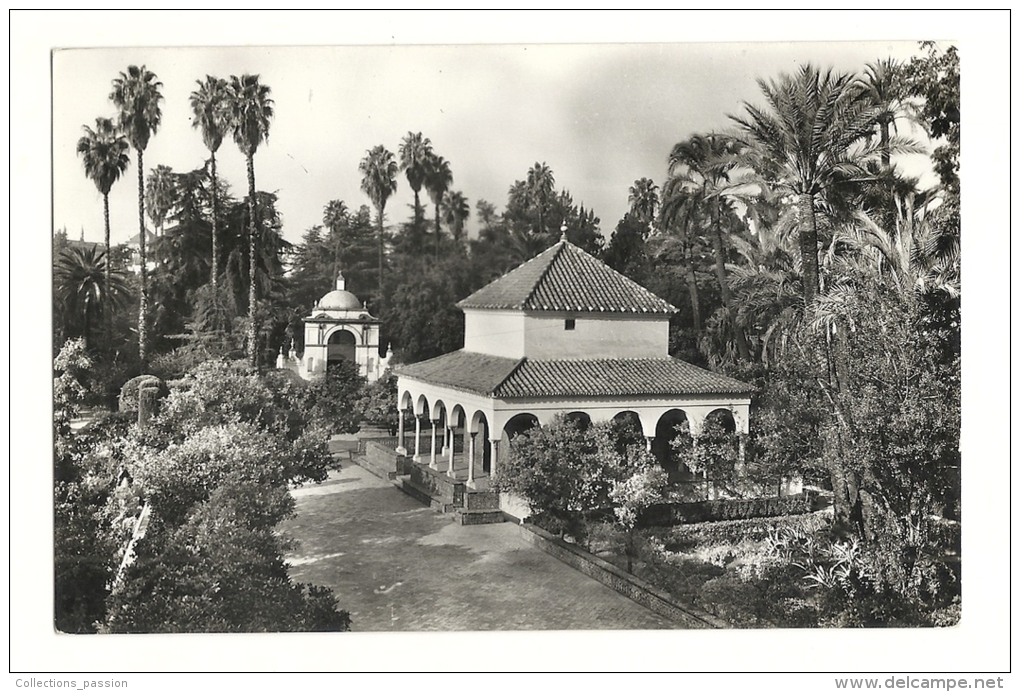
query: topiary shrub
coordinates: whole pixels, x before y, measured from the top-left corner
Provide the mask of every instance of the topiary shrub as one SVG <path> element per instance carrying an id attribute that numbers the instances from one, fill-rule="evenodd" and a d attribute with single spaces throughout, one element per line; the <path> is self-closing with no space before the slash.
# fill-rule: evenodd
<path id="1" fill-rule="evenodd" d="M 121 389 L 119 400 L 119 411 L 122 413 L 137 413 L 139 402 L 139 391 L 144 382 L 148 388 L 155 384 L 158 391 L 156 398 L 160 399 L 168 395 L 169 390 L 164 382 L 154 375 L 140 375 L 126 382 Z"/>

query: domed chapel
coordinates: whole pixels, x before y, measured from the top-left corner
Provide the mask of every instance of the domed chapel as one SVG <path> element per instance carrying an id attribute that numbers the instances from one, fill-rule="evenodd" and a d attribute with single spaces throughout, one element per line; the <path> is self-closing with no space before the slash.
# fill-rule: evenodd
<path id="1" fill-rule="evenodd" d="M 346 280 L 340 272 L 336 282 L 336 289 L 323 296 L 313 307 L 310 316 L 304 318 L 305 330 L 305 345 L 298 372 L 305 380 L 324 376 L 330 367 L 343 360 L 353 361 L 358 365 L 359 373 L 370 382 L 378 380 L 388 365 L 388 358 L 379 356 L 380 320 L 372 316 L 356 295 L 346 290 Z"/>
<path id="2" fill-rule="evenodd" d="M 558 243 L 458 303 L 465 316 L 464 348 L 429 360 L 397 367 L 400 416 L 400 452 L 472 488 L 484 489 L 511 437 L 532 426 L 548 424 L 557 413 L 596 422 L 627 416 L 639 424 L 650 450 L 661 449 L 678 423 L 686 419 L 695 438 L 709 415 L 724 414 L 735 433 L 747 435 L 751 385 L 689 364 L 668 354 L 669 319 L 678 309 L 567 241 L 564 235 Z M 419 452 L 427 446 L 428 456 Z"/>

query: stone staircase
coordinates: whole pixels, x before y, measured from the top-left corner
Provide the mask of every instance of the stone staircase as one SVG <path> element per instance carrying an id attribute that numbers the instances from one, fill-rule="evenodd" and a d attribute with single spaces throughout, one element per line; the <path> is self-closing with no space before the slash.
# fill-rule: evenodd
<path id="1" fill-rule="evenodd" d="M 396 478 L 395 483 L 401 490 L 438 511 L 453 515 L 454 520 L 463 525 L 471 525 L 497 523 L 505 522 L 505 517 L 499 506 L 499 493 L 469 488 L 464 481 L 450 478 L 444 473 L 422 465 L 412 463 L 407 474 Z"/>

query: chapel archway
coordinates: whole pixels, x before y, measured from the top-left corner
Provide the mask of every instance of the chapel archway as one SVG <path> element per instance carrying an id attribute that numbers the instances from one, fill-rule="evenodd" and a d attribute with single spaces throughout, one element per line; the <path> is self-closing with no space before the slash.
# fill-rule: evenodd
<path id="1" fill-rule="evenodd" d="M 338 363 L 344 360 L 352 362 L 356 362 L 357 338 L 354 333 L 345 329 L 339 329 L 330 334 L 327 343 L 327 372 Z"/>

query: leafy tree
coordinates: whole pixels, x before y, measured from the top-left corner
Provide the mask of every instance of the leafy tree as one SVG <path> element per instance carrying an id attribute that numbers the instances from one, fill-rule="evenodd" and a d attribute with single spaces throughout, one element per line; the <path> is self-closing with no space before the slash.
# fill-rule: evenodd
<path id="1" fill-rule="evenodd" d="M 934 42 L 926 41 L 920 45 L 928 53 L 924 57 L 913 57 L 903 68 L 901 76 L 907 94 L 924 99 L 918 115 L 931 137 L 945 141 L 932 152 L 935 166 L 944 186 L 955 196 L 959 197 L 960 111 L 960 61 L 957 47 L 951 46 L 942 51 Z"/>
<path id="2" fill-rule="evenodd" d="M 629 211 L 618 223 L 611 236 L 608 244 L 603 255 L 603 261 L 609 266 L 643 285 L 646 271 L 647 259 L 645 252 L 649 229 L 648 224 Z"/>
<path id="3" fill-rule="evenodd" d="M 946 555 L 953 547 L 947 544 L 939 517 L 959 515 L 960 417 L 959 360 L 943 361 L 941 343 L 948 334 L 925 328 L 920 302 L 911 296 L 889 291 L 880 285 L 862 282 L 854 291 L 845 290 L 828 296 L 819 306 L 814 325 L 836 335 L 836 371 L 840 384 L 838 391 L 822 381 L 827 396 L 834 401 L 835 414 L 824 431 L 825 453 L 830 464 L 843 469 L 856 531 L 863 538 L 877 582 L 917 603 L 940 603 L 957 594 L 956 575 L 946 571 Z"/>
<path id="4" fill-rule="evenodd" d="M 352 361 L 344 360 L 335 364 L 331 364 L 325 376 L 312 381 L 308 386 L 303 398 L 303 406 L 307 410 L 310 422 L 328 435 L 358 432 L 361 416 L 361 399 L 366 380 L 359 375 L 359 366 Z"/>
<path id="5" fill-rule="evenodd" d="M 388 369 L 381 378 L 364 386 L 357 408 L 358 414 L 363 422 L 386 428 L 394 435 L 398 432 L 399 416 L 397 405 L 397 379 L 395 374 Z"/>
<path id="6" fill-rule="evenodd" d="M 385 318 L 390 327 L 392 337 L 399 348 L 398 358 L 404 362 L 416 362 L 447 353 L 462 347 L 464 335 L 464 317 L 455 303 L 470 294 L 471 288 L 464 280 L 470 278 L 457 270 L 463 264 L 454 257 L 432 264 L 422 271 L 405 273 L 400 284 L 395 287 Z"/>
<path id="7" fill-rule="evenodd" d="M 146 242 L 143 155 L 151 136 L 157 132 L 161 123 L 160 102 L 164 99 L 159 91 L 163 84 L 157 80 L 156 75 L 142 66 L 131 65 L 114 80 L 110 98 L 119 111 L 119 127 L 137 154 L 140 279 L 140 292 L 138 330 L 139 359 L 144 369 L 147 364 L 147 323 L 148 299 Z"/>
<path id="8" fill-rule="evenodd" d="M 617 525 L 624 535 L 624 550 L 627 560 L 626 570 L 633 574 L 633 560 L 637 556 L 640 543 L 638 528 L 642 512 L 653 505 L 665 501 L 668 483 L 668 475 L 649 453 L 644 451 L 639 447 L 631 447 L 628 462 L 631 473 L 614 481 L 610 493 L 610 498 L 614 503 L 614 514 Z"/>
<path id="9" fill-rule="evenodd" d="M 130 161 L 127 151 L 129 147 L 129 143 L 110 118 L 97 118 L 95 130 L 83 125 L 84 135 L 78 140 L 76 151 L 82 158 L 86 176 L 93 181 L 103 198 L 104 228 L 104 237 L 107 257 L 111 256 L 109 205 L 108 195 L 113 185 L 127 169 Z M 111 284 L 110 269 L 108 264 L 107 269 L 106 284 Z"/>
<path id="10" fill-rule="evenodd" d="M 389 198 L 397 190 L 397 164 L 390 152 L 380 145 L 368 151 L 358 166 L 362 176 L 361 189 L 370 199 L 377 212 L 378 268 L 378 287 L 380 299 L 382 298 L 384 282 L 383 277 L 385 235 L 384 230 L 384 213 L 386 204 Z"/>
<path id="11" fill-rule="evenodd" d="M 218 242 L 218 221 L 219 217 L 218 200 L 218 182 L 216 166 L 216 155 L 224 137 L 230 128 L 226 118 L 225 105 L 227 97 L 227 82 L 223 79 L 207 75 L 205 81 L 197 80 L 198 88 L 192 92 L 189 99 L 193 115 L 192 126 L 201 131 L 203 142 L 210 153 L 210 169 L 212 185 L 212 198 L 211 280 L 214 288 L 218 287 L 218 277 L 220 264 Z"/>
<path id="12" fill-rule="evenodd" d="M 248 184 L 248 261 L 249 271 L 247 353 L 250 363 L 254 365 L 257 361 L 257 340 L 256 307 L 257 301 L 255 267 L 257 262 L 256 245 L 259 223 L 253 158 L 260 144 L 268 139 L 269 126 L 274 114 L 273 101 L 270 97 L 270 87 L 261 83 L 258 75 L 243 74 L 240 78 L 231 75 L 224 104 L 224 116 L 235 142 L 246 159 Z"/>
<path id="13" fill-rule="evenodd" d="M 281 500 L 287 496 L 284 488 L 272 493 L 235 475 L 213 491 L 208 500 L 195 505 L 182 525 L 167 524 L 158 518 L 151 523 L 145 539 L 138 544 L 136 561 L 125 571 L 123 583 L 113 591 L 106 629 L 111 632 L 262 632 L 285 631 L 348 631 L 351 616 L 338 608 L 329 590 L 291 583 L 282 554 L 285 546 L 261 513 L 269 496 Z"/>
<path id="14" fill-rule="evenodd" d="M 628 467 L 628 456 L 639 454 L 637 450 L 631 450 L 622 455 L 617 451 L 619 430 L 611 423 L 596 423 L 584 428 L 576 422 L 558 415 L 550 424 L 535 428 L 512 439 L 507 459 L 501 461 L 494 485 L 501 491 L 514 493 L 526 501 L 544 527 L 561 534 L 569 534 L 583 538 L 586 531 L 586 515 L 612 507 L 611 491 L 632 469 Z"/>

